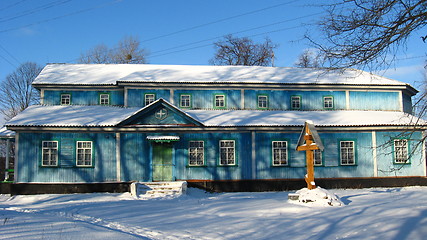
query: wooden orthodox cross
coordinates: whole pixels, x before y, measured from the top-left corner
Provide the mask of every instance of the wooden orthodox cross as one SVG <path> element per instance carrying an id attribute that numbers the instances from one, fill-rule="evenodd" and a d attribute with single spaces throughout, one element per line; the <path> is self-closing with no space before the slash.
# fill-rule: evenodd
<path id="1" fill-rule="evenodd" d="M 307 173 L 305 177 L 305 180 L 307 184 L 307 189 L 311 190 L 317 187 L 316 186 L 314 180 L 314 150 L 319 150 L 323 151 L 324 147 L 312 121 L 306 121 L 303 129 L 299 138 L 296 150 L 299 151 L 306 151 L 306 157 Z"/>

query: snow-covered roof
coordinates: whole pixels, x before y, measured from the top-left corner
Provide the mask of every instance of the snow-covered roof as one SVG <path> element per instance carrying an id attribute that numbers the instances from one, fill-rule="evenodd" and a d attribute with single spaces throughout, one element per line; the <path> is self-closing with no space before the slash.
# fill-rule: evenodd
<path id="1" fill-rule="evenodd" d="M 141 64 L 48 64 L 42 71 L 33 83 L 37 85 L 44 84 L 71 84 L 94 85 L 113 85 L 119 82 L 136 82 L 189 83 L 263 83 L 296 84 L 340 84 L 363 85 L 393 85 L 410 86 L 408 84 L 369 73 L 361 70 L 349 69 L 343 72 L 339 71 L 327 71 L 323 69 L 305 68 L 273 67 L 247 66 L 214 66 L 192 65 L 163 65 Z"/>
<path id="2" fill-rule="evenodd" d="M 6 123 L 5 125 L 10 126 L 14 125 L 17 126 L 89 126 L 114 126 L 126 118 L 134 114 L 140 108 L 132 108 L 110 107 L 96 105 L 90 106 L 75 105 L 65 106 L 58 105 L 54 106 L 32 105 Z"/>
<path id="3" fill-rule="evenodd" d="M 11 131 L 12 130 L 7 130 L 5 126 L 4 127 L 0 127 L 0 137 L 11 137 L 15 136 L 15 132 Z"/>
<path id="4" fill-rule="evenodd" d="M 423 125 L 427 123 L 414 116 L 402 112 L 380 111 L 272 111 L 250 110 L 214 110 L 188 110 L 187 113 L 207 126 L 300 126 L 304 125 L 305 121 L 309 120 L 313 121 L 316 126 L 373 126 L 410 125 L 419 124 Z"/>
<path id="5" fill-rule="evenodd" d="M 182 113 L 188 115 L 205 126 L 218 127 L 270 126 L 303 126 L 306 120 L 312 120 L 316 126 L 393 126 L 412 125 L 417 124 L 426 125 L 426 122 L 415 117 L 402 112 L 370 111 L 271 111 L 249 110 L 187 110 Z M 116 126 L 122 121 L 139 112 L 141 108 L 127 108 L 103 106 L 47 106 L 38 105 L 31 106 L 6 123 L 7 126 L 42 126 L 65 127 L 95 127 Z"/>

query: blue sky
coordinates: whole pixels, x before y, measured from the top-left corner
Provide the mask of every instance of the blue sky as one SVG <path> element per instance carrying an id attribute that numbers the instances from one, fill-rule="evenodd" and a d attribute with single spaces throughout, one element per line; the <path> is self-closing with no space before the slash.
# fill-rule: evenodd
<path id="1" fill-rule="evenodd" d="M 324 11 L 319 7 L 313 6 L 320 1 L 310 0 L 220 0 L 210 1 L 190 0 L 184 1 L 162 0 L 150 1 L 144 0 L 0 0 L 0 80 L 2 80 L 22 62 L 33 61 L 43 65 L 47 63 L 71 63 L 76 62 L 81 53 L 101 43 L 111 47 L 126 36 L 138 37 L 144 48 L 148 50 L 148 63 L 153 64 L 184 64 L 207 65 L 214 54 L 213 42 L 228 34 L 233 34 L 240 37 L 247 36 L 260 43 L 266 36 L 281 46 L 276 51 L 275 65 L 281 67 L 292 66 L 300 53 L 309 47 L 302 37 L 306 33 L 316 33 L 315 23 L 320 20 Z M 397 56 L 401 60 L 383 75 L 418 86 L 421 81 L 426 46 L 416 34 L 409 42 L 408 47 Z"/>

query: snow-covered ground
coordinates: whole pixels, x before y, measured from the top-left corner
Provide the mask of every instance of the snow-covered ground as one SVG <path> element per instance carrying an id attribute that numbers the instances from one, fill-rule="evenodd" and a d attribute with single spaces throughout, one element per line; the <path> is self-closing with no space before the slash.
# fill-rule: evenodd
<path id="1" fill-rule="evenodd" d="M 295 204 L 287 200 L 288 192 L 238 193 L 227 193 L 213 194 L 190 188 L 187 195 L 172 199 L 165 198 L 145 200 L 136 200 L 129 193 L 119 194 L 83 194 L 16 196 L 0 195 L 0 239 L 174 239 L 327 239 L 393 239 L 397 240 L 408 239 L 427 239 L 427 187 L 408 187 L 406 188 L 378 188 L 354 190 L 328 190 L 338 196 L 344 205 L 337 207 L 323 207 L 304 204 Z"/>

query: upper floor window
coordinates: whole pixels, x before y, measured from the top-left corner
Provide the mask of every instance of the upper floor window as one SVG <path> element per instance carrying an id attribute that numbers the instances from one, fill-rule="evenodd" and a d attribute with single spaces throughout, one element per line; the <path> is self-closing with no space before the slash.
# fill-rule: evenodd
<path id="1" fill-rule="evenodd" d="M 186 94 L 182 94 L 181 96 L 180 94 L 180 107 L 186 108 L 190 108 L 191 106 L 191 95 Z"/>
<path id="2" fill-rule="evenodd" d="M 340 157 L 341 165 L 355 165 L 355 142 L 353 141 L 340 141 Z"/>
<path id="3" fill-rule="evenodd" d="M 110 95 L 107 93 L 103 94 L 100 94 L 99 97 L 99 104 L 102 105 L 109 105 L 110 103 Z"/>
<path id="4" fill-rule="evenodd" d="M 301 97 L 299 96 L 291 96 L 291 109 L 301 109 Z"/>
<path id="5" fill-rule="evenodd" d="M 395 139 L 394 142 L 394 157 L 395 163 L 408 163 L 408 140 L 406 139 Z"/>
<path id="6" fill-rule="evenodd" d="M 144 100 L 145 106 L 150 104 L 155 101 L 155 94 L 145 94 L 144 96 Z"/>
<path id="7" fill-rule="evenodd" d="M 92 166 L 92 141 L 77 141 L 76 144 L 76 165 L 79 166 Z"/>
<path id="8" fill-rule="evenodd" d="M 235 141 L 233 140 L 220 140 L 219 145 L 220 149 L 220 165 L 226 165 L 224 166 L 230 165 L 234 165 L 236 164 L 235 153 Z"/>
<path id="9" fill-rule="evenodd" d="M 70 105 L 71 103 L 71 94 L 61 94 L 61 98 L 60 103 L 62 105 Z"/>
<path id="10" fill-rule="evenodd" d="M 42 166 L 57 166 L 58 164 L 58 141 L 42 141 Z"/>
<path id="11" fill-rule="evenodd" d="M 189 156 L 189 166 L 203 166 L 204 164 L 204 141 L 190 141 L 189 144 L 189 150 L 188 148 Z"/>
<path id="12" fill-rule="evenodd" d="M 259 95 L 258 98 L 258 108 L 260 108 L 264 109 L 268 108 L 268 96 L 266 95 Z"/>
<path id="13" fill-rule="evenodd" d="M 225 108 L 226 106 L 225 99 L 225 95 L 215 95 L 214 104 L 216 105 L 213 105 L 217 108 Z"/>
<path id="14" fill-rule="evenodd" d="M 284 166 L 288 165 L 288 156 L 287 141 L 273 141 L 272 144 L 272 152 L 273 166 Z"/>
<path id="15" fill-rule="evenodd" d="M 334 107 L 333 101 L 333 97 L 331 96 L 326 96 L 328 97 L 323 97 L 324 103 L 324 105 L 323 103 L 325 109 L 333 109 Z"/>

